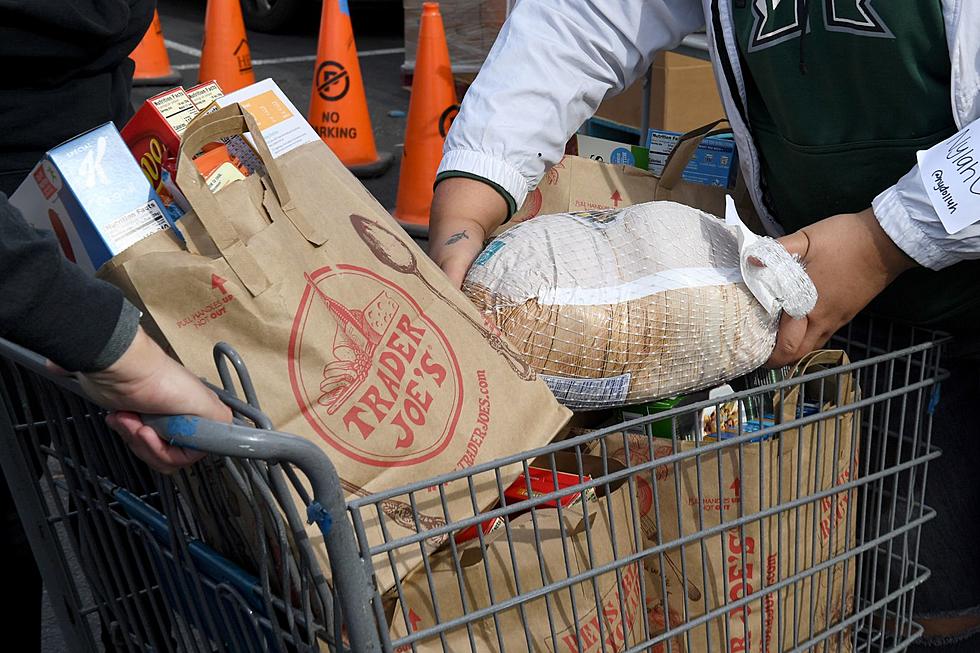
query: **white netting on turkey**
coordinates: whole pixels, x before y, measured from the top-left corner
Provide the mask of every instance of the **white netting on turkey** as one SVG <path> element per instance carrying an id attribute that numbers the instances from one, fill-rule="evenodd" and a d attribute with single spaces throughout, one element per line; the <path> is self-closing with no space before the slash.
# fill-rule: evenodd
<path id="1" fill-rule="evenodd" d="M 464 292 L 496 325 L 548 384 L 560 402 L 574 409 L 594 409 L 641 402 L 713 386 L 763 365 L 774 347 L 780 307 L 792 307 L 797 317 L 811 309 L 817 294 L 801 266 L 774 240 L 740 237 L 739 228 L 703 212 L 674 202 L 653 202 L 620 209 L 541 216 L 512 228 L 490 243 L 474 264 L 464 283 Z M 752 276 L 753 292 L 743 283 L 743 272 Z M 747 261 L 749 256 L 765 261 L 766 269 Z M 753 291 L 768 304 L 764 308 Z"/>

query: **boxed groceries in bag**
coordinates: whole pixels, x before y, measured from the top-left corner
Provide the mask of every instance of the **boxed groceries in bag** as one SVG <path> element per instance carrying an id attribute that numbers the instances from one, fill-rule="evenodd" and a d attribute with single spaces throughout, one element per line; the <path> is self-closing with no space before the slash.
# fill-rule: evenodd
<path id="1" fill-rule="evenodd" d="M 171 212 L 145 177 L 113 124 L 106 123 L 51 149 L 35 167 L 10 198 L 10 203 L 22 212 L 26 220 L 39 229 L 54 232 L 67 259 L 93 274 L 105 263 L 134 244 L 159 232 L 171 230 L 180 213 Z"/>
<path id="2" fill-rule="evenodd" d="M 652 202 L 624 208 L 540 216 L 518 225 L 492 240 L 474 263 L 464 282 L 464 291 L 544 379 L 561 402 L 574 409 L 592 409 L 642 402 L 715 385 L 763 365 L 774 347 L 780 311 L 785 308 L 795 317 L 802 317 L 811 309 L 817 294 L 799 263 L 772 239 L 756 239 L 739 222 L 732 205 L 727 223 L 702 211 L 673 202 Z"/>
<path id="3" fill-rule="evenodd" d="M 389 597 L 393 641 L 486 609 L 489 613 L 466 626 L 443 629 L 444 642 L 436 632 L 417 640 L 414 651 L 469 651 L 473 640 L 477 650 L 606 652 L 613 653 L 627 650 L 643 640 L 642 620 L 647 618 L 641 593 L 642 571 L 638 562 L 621 562 L 638 550 L 631 524 L 630 501 L 622 480 L 578 495 L 573 502 L 562 502 L 561 513 L 553 502 L 507 518 L 509 523 L 481 537 L 453 546 L 445 546 L 430 558 L 428 569 L 420 568 L 402 580 L 398 592 Z M 544 465 L 546 479 L 557 473 L 574 475 L 580 484 L 623 468 L 596 457 L 565 452 Z M 505 609 L 499 605 L 504 601 L 529 594 L 542 589 L 548 594 Z M 554 585 L 570 579 L 569 588 L 557 589 Z M 620 562 L 603 573 L 599 569 Z M 396 650 L 414 650 L 410 644 Z"/>
<path id="4" fill-rule="evenodd" d="M 112 260 L 100 274 L 123 288 L 183 364 L 216 382 L 211 347 L 222 340 L 233 344 L 247 362 L 262 406 L 277 429 L 298 434 L 318 444 L 336 467 L 350 499 L 546 444 L 559 432 L 569 415 L 532 371 L 407 236 L 311 130 L 292 129 L 294 112 L 272 91 L 250 99 L 248 112 L 237 103 L 197 118 L 184 130 L 176 179 L 193 210 L 177 224 L 187 243 L 165 237 L 152 239 Z M 416 493 L 418 523 L 409 504 L 393 500 L 384 502 L 388 533 L 382 533 L 377 517 L 364 524 L 371 544 L 444 524 L 443 495 L 454 514 L 483 509 L 497 499 L 496 478 L 477 475 L 474 480 L 475 504 L 465 481 L 447 484 L 438 491 Z M 212 193 L 192 158 L 207 144 L 247 132 L 265 167 Z M 412 547 L 394 561 L 399 574 L 406 574 L 421 561 L 420 547 Z M 321 534 L 312 526 L 308 532 L 316 551 L 324 552 Z M 376 579 L 382 591 L 392 583 L 390 567 Z M 503 481 L 513 481 L 521 469 L 506 467 Z M 247 506 L 240 506 L 239 519 L 247 519 Z M 446 538 L 431 538 L 430 549 Z"/>
<path id="5" fill-rule="evenodd" d="M 672 638 L 674 651 L 692 653 L 708 650 L 780 653 L 795 649 L 847 617 L 855 606 L 857 488 L 830 491 L 857 478 L 861 423 L 855 409 L 750 441 L 697 455 L 696 451 L 717 439 L 708 436 L 689 442 L 675 436 L 660 437 L 630 433 L 613 434 L 596 443 L 594 450 L 639 471 L 629 480 L 642 530 L 641 550 L 661 547 L 667 550 L 644 558 L 648 597 L 660 612 L 649 619 L 663 623 L 661 631 L 678 629 L 710 611 L 721 611 L 719 615 Z M 841 373 L 796 386 L 773 400 L 782 423 L 855 404 L 859 394 L 851 374 Z M 829 370 L 849 363 L 842 351 L 817 351 L 804 358 L 791 376 Z M 850 651 L 850 636 L 844 631 L 807 650 Z M 708 412 L 719 425 L 730 403 L 744 416 L 744 401 L 731 400 Z M 681 546 L 670 543 L 697 533 L 697 539 Z M 850 556 L 819 571 L 814 569 L 850 552 Z M 798 575 L 797 579 L 781 590 L 771 588 Z M 656 460 L 681 455 L 677 461 L 656 465 Z M 742 427 L 734 430 L 750 436 L 742 416 Z M 755 596 L 740 607 L 728 604 Z"/>

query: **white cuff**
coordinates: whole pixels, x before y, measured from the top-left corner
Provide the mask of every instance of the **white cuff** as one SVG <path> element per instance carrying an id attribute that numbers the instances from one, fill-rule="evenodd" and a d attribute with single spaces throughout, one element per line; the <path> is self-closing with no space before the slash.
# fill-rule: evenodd
<path id="1" fill-rule="evenodd" d="M 530 191 L 533 181 L 529 180 L 506 161 L 481 152 L 469 150 L 450 150 L 445 152 L 439 167 L 437 175 L 449 171 L 456 171 L 468 173 L 488 180 L 497 184 L 514 199 L 517 211 L 522 206 L 527 195 Z"/>
<path id="2" fill-rule="evenodd" d="M 922 266 L 934 270 L 938 270 L 959 262 L 959 258 L 939 247 L 932 240 L 918 225 L 902 202 L 896 186 L 891 186 L 875 198 L 872 203 L 874 213 L 881 227 L 896 245 Z"/>

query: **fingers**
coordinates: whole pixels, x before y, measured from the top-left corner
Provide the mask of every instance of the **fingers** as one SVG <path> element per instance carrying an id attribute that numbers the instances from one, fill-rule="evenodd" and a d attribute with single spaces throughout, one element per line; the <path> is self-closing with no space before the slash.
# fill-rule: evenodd
<path id="1" fill-rule="evenodd" d="M 151 428 L 143 424 L 139 416 L 133 413 L 120 412 L 111 414 L 106 418 L 107 425 L 118 434 L 136 456 L 155 470 L 165 474 L 170 474 L 205 457 L 205 453 L 172 446 L 164 440 Z"/>
<path id="2" fill-rule="evenodd" d="M 170 474 L 205 457 L 206 453 L 173 446 L 158 436 L 154 430 L 147 426 L 143 426 L 135 433 L 132 449 L 143 461 L 165 474 Z"/>
<path id="3" fill-rule="evenodd" d="M 775 346 L 766 364 L 767 367 L 778 368 L 795 362 L 808 352 L 803 350 L 807 341 L 807 332 L 809 321 L 806 317 L 799 319 L 795 319 L 784 313 L 781 316 Z"/>
<path id="4" fill-rule="evenodd" d="M 805 261 L 809 252 L 810 242 L 808 234 L 805 231 L 801 230 L 778 239 L 778 241 L 790 254 L 799 256 L 801 260 Z"/>

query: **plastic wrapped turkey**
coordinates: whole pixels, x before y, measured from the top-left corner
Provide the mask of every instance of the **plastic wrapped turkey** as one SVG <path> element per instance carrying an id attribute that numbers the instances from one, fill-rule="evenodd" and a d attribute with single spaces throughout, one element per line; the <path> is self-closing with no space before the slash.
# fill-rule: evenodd
<path id="1" fill-rule="evenodd" d="M 755 238 L 736 221 L 734 225 L 698 210 L 672 202 L 653 202 L 620 209 L 541 216 L 516 226 L 492 241 L 476 260 L 465 281 L 464 292 L 486 314 L 548 384 L 559 401 L 572 408 L 589 409 L 636 403 L 712 386 L 761 366 L 774 348 L 779 313 L 789 296 L 794 316 L 806 315 L 817 296 L 803 269 L 775 240 Z M 742 274 L 763 276 L 750 280 L 751 292 Z"/>

